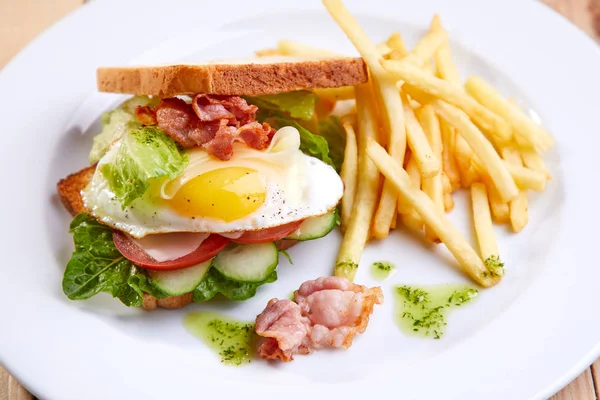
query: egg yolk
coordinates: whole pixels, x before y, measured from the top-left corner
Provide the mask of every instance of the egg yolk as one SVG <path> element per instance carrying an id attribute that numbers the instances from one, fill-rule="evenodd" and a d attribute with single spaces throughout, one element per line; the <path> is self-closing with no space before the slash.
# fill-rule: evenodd
<path id="1" fill-rule="evenodd" d="M 172 207 L 181 215 L 193 217 L 208 217 L 220 219 L 229 222 L 245 216 L 255 211 L 264 203 L 266 196 L 266 190 L 257 171 L 242 167 L 231 167 L 209 171 L 192 179 L 180 188 L 170 202 Z"/>

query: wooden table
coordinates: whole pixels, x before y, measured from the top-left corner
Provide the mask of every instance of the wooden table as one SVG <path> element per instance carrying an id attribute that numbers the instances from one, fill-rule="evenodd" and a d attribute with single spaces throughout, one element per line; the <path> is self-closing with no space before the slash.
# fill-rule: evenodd
<path id="1" fill-rule="evenodd" d="M 0 67 L 7 63 L 18 51 L 30 41 L 43 29 L 50 25 L 69 12 L 83 4 L 84 0 L 0 0 L 0 63 Z M 562 14 L 591 36 L 600 42 L 600 0 L 542 0 L 547 4 Z M 589 368 L 566 387 L 554 396 L 550 400 L 596 400 L 600 395 L 600 358 Z M 32 400 L 33 396 L 0 366 L 0 400 Z"/>

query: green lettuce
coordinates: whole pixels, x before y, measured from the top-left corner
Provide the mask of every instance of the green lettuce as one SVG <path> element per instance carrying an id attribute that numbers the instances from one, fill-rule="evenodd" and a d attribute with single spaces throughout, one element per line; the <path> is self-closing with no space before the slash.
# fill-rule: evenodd
<path id="1" fill-rule="evenodd" d="M 344 158 L 344 154 L 346 143 L 346 137 L 344 129 L 342 127 L 338 117 L 334 116 L 329 116 L 328 118 L 320 120 L 318 124 L 319 130 L 319 136 L 323 137 L 327 141 L 329 150 L 329 155 L 337 172 L 340 172 Z"/>
<path id="2" fill-rule="evenodd" d="M 294 120 L 278 117 L 271 117 L 266 120 L 270 125 L 276 129 L 286 126 L 291 126 L 297 128 L 300 134 L 300 150 L 306 154 L 315 157 L 332 166 L 335 168 L 335 165 L 329 155 L 329 146 L 327 141 L 324 137 L 314 134 Z"/>
<path id="3" fill-rule="evenodd" d="M 193 299 L 197 302 L 203 302 L 211 299 L 219 293 L 231 300 L 241 301 L 253 297 L 256 293 L 258 287 L 264 284 L 271 283 L 277 280 L 277 274 L 275 270 L 265 281 L 255 283 L 239 282 L 227 278 L 220 273 L 215 268 L 211 268 L 203 280 L 193 292 Z"/>
<path id="4" fill-rule="evenodd" d="M 129 206 L 133 201 L 142 196 L 150 185 L 151 181 L 162 177 L 173 178 L 182 172 L 188 160 L 186 154 L 180 151 L 175 141 L 156 127 L 145 126 L 140 128 L 131 130 L 124 135 L 118 143 L 118 148 L 114 158 L 107 163 L 102 165 L 101 171 L 123 208 Z"/>
<path id="5" fill-rule="evenodd" d="M 254 97 L 245 97 L 248 102 L 257 106 L 263 118 L 275 115 L 282 115 L 303 120 L 309 120 L 313 118 L 315 110 L 316 96 L 314 93 L 307 91 L 297 91 L 270 95 L 265 95 Z M 262 119 L 260 115 L 258 119 Z"/>
<path id="6" fill-rule="evenodd" d="M 121 138 L 129 129 L 134 129 L 143 126 L 135 117 L 135 108 L 138 106 L 152 106 L 157 104 L 158 100 L 151 99 L 147 96 L 136 96 L 126 101 L 114 110 L 103 114 L 101 119 L 102 125 L 102 130 L 100 134 L 96 135 L 93 139 L 93 144 L 89 156 L 89 160 L 92 165 L 97 162 L 102 158 L 113 143 Z"/>
<path id="7" fill-rule="evenodd" d="M 127 306 L 136 307 L 141 306 L 144 291 L 160 299 L 166 297 L 164 293 L 152 286 L 144 270 L 136 266 L 122 256 L 115 246 L 112 237 L 112 229 L 99 223 L 87 214 L 78 214 L 71 223 L 70 231 L 73 235 L 75 246 L 75 250 L 66 268 L 62 283 L 63 292 L 70 300 L 81 300 L 88 299 L 101 292 L 106 292 L 117 298 Z"/>

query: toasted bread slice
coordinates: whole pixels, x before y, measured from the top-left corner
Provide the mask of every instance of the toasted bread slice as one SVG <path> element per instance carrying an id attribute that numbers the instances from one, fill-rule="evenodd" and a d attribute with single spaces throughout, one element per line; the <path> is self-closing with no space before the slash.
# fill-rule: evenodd
<path id="1" fill-rule="evenodd" d="M 96 169 L 96 165 L 92 165 L 90 166 L 70 175 L 65 178 L 60 180 L 57 185 L 57 190 L 62 203 L 70 214 L 75 215 L 87 212 L 80 191 L 84 189 L 91 180 Z"/>
<path id="2" fill-rule="evenodd" d="M 97 85 L 99 91 L 140 95 L 150 95 L 162 97 L 168 97 L 180 94 L 201 93 L 225 95 L 252 95 L 271 94 L 309 89 L 359 85 L 368 81 L 367 68 L 362 58 L 341 58 L 321 60 L 300 60 L 293 58 L 269 57 L 246 61 L 198 64 L 180 64 L 156 66 L 109 67 L 97 69 Z"/>
<path id="3" fill-rule="evenodd" d="M 60 180 L 57 185 L 57 190 L 60 198 L 63 204 L 70 214 L 75 215 L 87 212 L 80 193 L 91 180 L 96 169 L 96 165 L 92 165 Z M 142 308 L 148 311 L 154 310 L 157 307 L 172 309 L 182 308 L 193 301 L 193 296 L 191 292 L 178 296 L 170 296 L 160 300 L 150 294 L 144 293 Z M 281 240 L 276 243 L 280 250 L 285 250 L 297 243 L 297 241 L 291 240 Z"/>

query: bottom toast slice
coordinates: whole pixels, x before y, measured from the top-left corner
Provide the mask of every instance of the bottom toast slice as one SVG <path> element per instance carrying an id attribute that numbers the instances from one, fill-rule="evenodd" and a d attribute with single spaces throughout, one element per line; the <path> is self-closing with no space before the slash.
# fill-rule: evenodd
<path id="1" fill-rule="evenodd" d="M 84 189 L 91 180 L 96 169 L 96 163 L 75 173 L 69 175 L 58 182 L 57 187 L 58 194 L 63 204 L 69 213 L 74 216 L 78 214 L 87 212 L 80 191 Z"/>
<path id="2" fill-rule="evenodd" d="M 74 216 L 78 214 L 87 212 L 80 192 L 86 187 L 91 180 L 96 169 L 95 164 L 69 175 L 60 180 L 57 185 L 57 190 L 60 198 L 63 204 L 70 214 Z M 175 309 L 183 307 L 193 301 L 192 292 L 177 296 L 170 296 L 160 300 L 149 294 L 145 293 L 143 301 L 142 308 L 146 310 L 152 310 L 158 307 L 170 309 Z M 284 250 L 294 245 L 298 241 L 292 240 L 283 240 L 275 242 L 280 250 Z"/>

